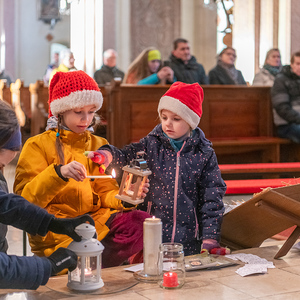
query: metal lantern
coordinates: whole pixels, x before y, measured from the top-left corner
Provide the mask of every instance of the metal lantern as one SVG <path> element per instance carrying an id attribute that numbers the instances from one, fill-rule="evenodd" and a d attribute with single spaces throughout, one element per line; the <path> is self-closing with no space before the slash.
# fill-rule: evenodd
<path id="1" fill-rule="evenodd" d="M 95 227 L 87 223 L 83 223 L 76 227 L 75 230 L 78 235 L 82 237 L 82 241 L 78 242 L 73 241 L 67 248 L 71 250 L 77 254 L 78 258 L 77 265 L 76 269 L 71 272 L 68 272 L 68 288 L 78 291 L 93 291 L 103 287 L 104 284 L 101 278 L 101 258 L 104 247 L 98 240 L 93 238 L 96 231 Z"/>
<path id="2" fill-rule="evenodd" d="M 147 162 L 142 158 L 136 158 L 131 161 L 130 164 L 122 168 L 123 172 L 123 175 L 118 195 L 116 195 L 116 198 L 120 199 L 126 202 L 136 205 L 144 201 L 141 196 L 143 185 L 146 181 L 149 175 L 153 174 L 147 167 Z M 136 156 L 142 156 L 145 152 L 138 152 Z"/>

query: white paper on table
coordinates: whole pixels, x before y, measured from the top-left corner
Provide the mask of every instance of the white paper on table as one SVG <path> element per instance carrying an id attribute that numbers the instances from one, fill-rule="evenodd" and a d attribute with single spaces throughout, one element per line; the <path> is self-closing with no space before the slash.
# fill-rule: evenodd
<path id="1" fill-rule="evenodd" d="M 144 266 L 142 262 L 141 264 L 135 265 L 131 267 L 130 267 L 123 269 L 130 272 L 134 272 L 139 271 L 144 269 Z M 177 267 L 177 263 L 167 262 L 163 264 L 163 270 L 165 271 L 169 271 L 174 268 L 175 270 Z"/>
<path id="2" fill-rule="evenodd" d="M 257 273 L 263 274 L 267 273 L 267 269 L 270 268 L 275 268 L 273 262 L 267 260 L 256 255 L 251 254 L 237 253 L 238 254 L 233 254 L 225 255 L 225 257 L 227 257 L 233 260 L 239 260 L 245 263 L 244 267 L 239 268 L 239 269 L 235 272 L 241 276 L 245 276 L 255 274 L 259 274 Z"/>
<path id="3" fill-rule="evenodd" d="M 133 265 L 135 266 L 128 267 L 124 269 L 125 271 L 134 272 L 140 271 L 144 269 L 144 265 L 142 262 L 141 264 Z"/>
<path id="4" fill-rule="evenodd" d="M 249 275 L 261 273 L 263 274 L 267 273 L 267 269 L 268 269 L 266 265 L 262 264 L 244 264 L 246 265 L 242 267 L 237 270 L 236 269 L 236 273 L 243 277 Z"/>
<path id="5" fill-rule="evenodd" d="M 237 253 L 238 254 L 233 254 L 225 255 L 225 257 L 227 257 L 233 260 L 239 260 L 245 263 L 252 264 L 256 264 L 267 265 L 267 268 L 275 268 L 273 262 L 267 260 L 256 255 L 251 254 Z"/>

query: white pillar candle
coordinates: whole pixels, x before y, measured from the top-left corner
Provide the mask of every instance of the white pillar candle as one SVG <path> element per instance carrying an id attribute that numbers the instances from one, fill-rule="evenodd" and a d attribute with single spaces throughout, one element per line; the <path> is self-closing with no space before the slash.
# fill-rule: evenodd
<path id="1" fill-rule="evenodd" d="M 159 251 L 159 246 L 162 242 L 162 223 L 160 219 L 155 217 L 153 218 L 146 218 L 143 224 L 143 245 L 144 267 L 144 273 L 148 275 L 159 275 L 158 273 L 159 267 L 158 269 Z"/>

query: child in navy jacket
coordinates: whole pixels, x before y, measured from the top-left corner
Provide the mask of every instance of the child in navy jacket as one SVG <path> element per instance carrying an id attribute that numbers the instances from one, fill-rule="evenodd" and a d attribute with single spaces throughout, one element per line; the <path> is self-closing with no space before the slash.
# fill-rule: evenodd
<path id="1" fill-rule="evenodd" d="M 150 189 L 143 204 L 138 207 L 163 220 L 163 242 L 178 242 L 183 244 L 185 255 L 198 254 L 204 247 L 208 251 L 219 247 L 220 231 L 224 208 L 222 199 L 226 190 L 226 186 L 221 176 L 214 150 L 201 129 L 197 127 L 202 114 L 203 91 L 198 83 L 188 84 L 176 81 L 162 97 L 159 102 L 158 111 L 162 123 L 156 126 L 149 134 L 138 142 L 126 146 L 120 150 L 110 145 L 103 146 L 97 151 L 109 157 L 111 152 L 113 161 L 112 167 L 127 165 L 136 156 L 138 151 L 144 151 L 146 161 L 153 174 L 149 176 L 150 184 Z"/>

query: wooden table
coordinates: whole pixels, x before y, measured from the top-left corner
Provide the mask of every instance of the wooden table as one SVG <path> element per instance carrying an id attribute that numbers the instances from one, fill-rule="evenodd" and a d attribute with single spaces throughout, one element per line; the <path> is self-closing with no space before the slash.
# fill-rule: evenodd
<path id="1" fill-rule="evenodd" d="M 273 257 L 280 247 L 276 246 L 270 246 L 268 247 L 253 248 L 234 252 L 254 254 L 273 262 L 276 268 L 274 269 L 269 269 L 267 274 L 242 277 L 234 272 L 241 266 L 236 265 L 216 270 L 205 270 L 189 272 L 186 273 L 186 283 L 181 289 L 175 290 L 166 290 L 161 288 L 155 283 L 138 283 L 131 288 L 118 293 L 107 295 L 91 295 L 70 293 L 65 286 L 67 278 L 66 276 L 52 277 L 49 281 L 46 286 L 41 287 L 36 291 L 24 291 L 0 290 L 0 299 L 41 299 L 45 300 L 52 299 L 123 299 L 137 300 L 150 299 L 156 300 L 165 299 L 186 299 L 190 300 L 197 299 L 216 299 L 220 300 L 225 299 L 235 300 L 252 299 L 277 299 L 300 299 L 300 251 L 292 249 L 286 256 L 281 259 L 274 260 Z M 102 270 L 102 277 L 106 285 L 119 284 L 123 284 L 133 280 L 132 273 L 124 271 L 124 266 L 112 268 Z M 65 287 L 65 293 L 55 291 Z"/>

